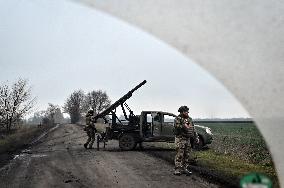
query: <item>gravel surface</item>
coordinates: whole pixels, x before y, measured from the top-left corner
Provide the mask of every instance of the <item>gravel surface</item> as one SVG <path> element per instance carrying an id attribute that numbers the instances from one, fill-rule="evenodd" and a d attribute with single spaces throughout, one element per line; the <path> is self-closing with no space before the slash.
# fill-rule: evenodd
<path id="1" fill-rule="evenodd" d="M 36 144 L 23 151 L 7 164 L 0 169 L 0 187 L 87 187 L 136 187 L 180 187 L 203 188 L 210 187 L 214 188 L 219 186 L 212 183 L 203 178 L 196 175 L 188 176 L 173 176 L 173 170 L 174 166 L 164 160 L 140 151 L 120 151 L 116 141 L 109 141 L 105 149 L 98 151 L 95 149 L 84 149 L 83 144 L 86 139 L 86 135 L 80 126 L 72 124 L 61 125 L 46 134 L 39 139 Z"/>

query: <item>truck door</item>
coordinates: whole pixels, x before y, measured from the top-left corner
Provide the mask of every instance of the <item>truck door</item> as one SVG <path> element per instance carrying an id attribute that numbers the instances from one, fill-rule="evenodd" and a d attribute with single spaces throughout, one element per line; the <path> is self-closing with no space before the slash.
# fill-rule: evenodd
<path id="1" fill-rule="evenodd" d="M 146 138 L 154 136 L 153 135 L 153 130 L 152 132 L 153 125 L 153 121 L 152 114 L 150 113 L 145 113 L 144 116 L 144 120 L 141 124 L 143 127 L 143 134 Z"/>
<path id="2" fill-rule="evenodd" d="M 173 135 L 174 121 L 175 117 L 173 115 L 167 114 L 162 114 L 162 127 L 161 136 L 170 137 L 174 136 Z"/>
<path id="3" fill-rule="evenodd" d="M 161 113 L 157 112 L 153 112 L 152 115 L 153 120 L 152 127 L 152 133 L 153 133 L 152 135 L 156 137 L 156 136 L 160 136 L 161 135 L 161 131 L 162 121 Z"/>

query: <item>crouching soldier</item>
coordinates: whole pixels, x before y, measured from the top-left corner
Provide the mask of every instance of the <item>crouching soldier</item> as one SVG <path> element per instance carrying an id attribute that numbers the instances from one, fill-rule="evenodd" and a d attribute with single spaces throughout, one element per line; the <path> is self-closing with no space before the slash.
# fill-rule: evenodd
<path id="1" fill-rule="evenodd" d="M 174 175 L 180 175 L 183 173 L 187 175 L 191 175 L 192 173 L 189 168 L 189 164 L 191 159 L 191 144 L 190 140 L 195 138 L 196 143 L 200 143 L 199 142 L 198 136 L 193 124 L 192 119 L 193 118 L 189 117 L 188 112 L 189 108 L 186 106 L 182 106 L 177 110 L 180 114 L 175 118 L 174 123 L 174 128 L 175 140 L 176 150 L 177 152 L 175 158 L 175 168 Z"/>
<path id="2" fill-rule="evenodd" d="M 87 132 L 88 137 L 87 141 L 84 145 L 85 148 L 87 149 L 87 148 L 91 149 L 93 148 L 93 144 L 95 140 L 95 133 L 96 131 L 94 121 L 94 112 L 93 110 L 89 110 L 87 114 L 86 115 L 86 126 L 84 130 Z M 88 146 L 89 144 L 89 148 Z"/>

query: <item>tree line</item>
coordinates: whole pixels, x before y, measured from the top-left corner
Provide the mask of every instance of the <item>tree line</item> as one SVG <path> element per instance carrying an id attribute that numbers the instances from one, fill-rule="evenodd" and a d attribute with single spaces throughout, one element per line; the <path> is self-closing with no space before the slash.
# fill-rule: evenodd
<path id="1" fill-rule="evenodd" d="M 46 110 L 44 110 L 38 111 L 33 114 L 33 116 L 26 120 L 26 123 L 29 124 L 44 125 L 51 125 L 59 123 L 64 123 L 67 121 L 66 118 L 63 117 L 63 114 L 59 105 L 51 104 L 53 103 L 48 103 L 48 106 Z"/>
<path id="2" fill-rule="evenodd" d="M 77 90 L 72 93 L 67 99 L 63 107 L 64 111 L 70 115 L 71 123 L 75 123 L 79 122 L 82 117 L 89 109 L 93 109 L 94 110 L 94 114 L 98 114 L 111 105 L 111 101 L 106 93 L 101 90 L 94 90 L 86 94 L 85 95 L 83 90 Z"/>
<path id="3" fill-rule="evenodd" d="M 88 92 L 85 94 L 83 90 L 79 89 L 80 90 L 76 90 L 69 95 L 65 101 L 64 105 L 61 107 L 55 104 L 49 103 L 47 109 L 45 110 L 34 112 L 33 116 L 26 120 L 27 123 L 38 124 L 38 125 L 47 124 L 63 123 L 69 121 L 64 118 L 63 113 L 69 114 L 71 123 L 77 123 L 82 120 L 84 116 L 89 109 L 93 109 L 95 114 L 98 114 L 111 105 L 111 101 L 108 96 L 106 92 L 101 90 L 95 90 Z M 4 130 L 8 132 L 17 125 L 22 125 L 24 121 L 24 117 L 29 114 L 33 111 L 36 103 L 36 98 L 32 94 L 31 87 L 26 79 L 19 78 L 19 79 L 10 85 L 8 83 L 0 84 L 0 130 Z"/>

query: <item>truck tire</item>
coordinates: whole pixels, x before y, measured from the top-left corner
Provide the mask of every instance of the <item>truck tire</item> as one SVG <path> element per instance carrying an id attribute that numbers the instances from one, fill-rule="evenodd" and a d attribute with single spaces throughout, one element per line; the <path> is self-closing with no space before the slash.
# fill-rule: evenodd
<path id="1" fill-rule="evenodd" d="M 123 134 L 119 139 L 119 147 L 123 150 L 132 150 L 136 147 L 137 143 L 134 136 L 131 134 Z"/>

